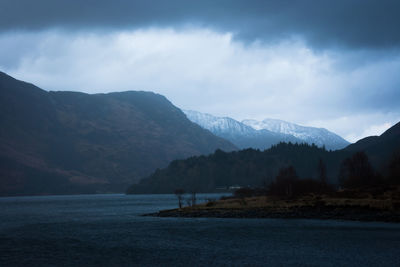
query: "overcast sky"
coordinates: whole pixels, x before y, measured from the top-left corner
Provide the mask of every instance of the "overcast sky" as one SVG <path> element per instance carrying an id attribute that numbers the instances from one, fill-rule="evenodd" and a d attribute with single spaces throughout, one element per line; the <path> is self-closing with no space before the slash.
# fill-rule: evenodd
<path id="1" fill-rule="evenodd" d="M 0 0 L 0 70 L 19 79 L 31 82 L 46 90 L 66 90 L 93 93 L 132 90 L 147 90 L 163 94 L 178 107 L 239 119 L 254 119 L 275 118 L 310 126 L 324 127 L 341 135 L 352 142 L 366 136 L 380 134 L 400 119 L 400 1 L 339 0 L 333 1 L 214 1 L 181 1 L 177 0 L 161 1 L 92 0 L 88 1 L 34 0 Z"/>

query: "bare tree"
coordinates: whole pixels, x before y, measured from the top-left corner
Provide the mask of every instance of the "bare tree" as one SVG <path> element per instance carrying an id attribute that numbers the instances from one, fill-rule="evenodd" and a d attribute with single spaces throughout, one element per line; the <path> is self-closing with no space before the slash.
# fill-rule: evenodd
<path id="1" fill-rule="evenodd" d="M 191 200 L 192 206 L 195 206 L 196 204 L 196 199 L 197 201 L 196 196 L 196 191 L 192 191 L 191 196 Z"/>
<path id="2" fill-rule="evenodd" d="M 196 191 L 191 191 L 190 195 L 186 200 L 186 202 L 187 206 L 192 207 L 196 205 Z"/>
<path id="3" fill-rule="evenodd" d="M 184 193 L 185 193 L 183 189 L 176 189 L 175 192 L 174 192 L 178 199 L 179 210 L 180 209 L 182 208 L 182 202 Z"/>

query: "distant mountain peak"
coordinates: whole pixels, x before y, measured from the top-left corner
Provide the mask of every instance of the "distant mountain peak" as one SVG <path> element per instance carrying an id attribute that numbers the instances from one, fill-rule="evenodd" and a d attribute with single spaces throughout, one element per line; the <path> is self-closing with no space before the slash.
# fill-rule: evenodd
<path id="1" fill-rule="evenodd" d="M 212 132 L 217 135 L 222 133 L 235 135 L 252 134 L 256 132 L 253 128 L 231 118 L 227 117 L 218 117 L 207 113 L 203 113 L 191 110 L 183 110 L 189 120 Z"/>
<path id="2" fill-rule="evenodd" d="M 255 129 L 260 130 L 264 129 L 276 133 L 291 135 L 301 140 L 306 143 L 313 143 L 319 146 L 324 146 L 329 149 L 340 149 L 345 147 L 350 143 L 338 135 L 323 128 L 303 126 L 278 119 L 273 119 L 267 118 L 261 121 L 253 120 L 246 119 L 241 122 Z"/>
<path id="3" fill-rule="evenodd" d="M 303 126 L 277 119 L 272 119 L 268 118 L 261 121 L 250 119 L 244 120 L 241 122 L 228 117 L 217 117 L 210 114 L 189 110 L 183 110 L 188 119 L 198 124 L 202 127 L 211 131 L 216 135 L 229 140 L 237 146 L 241 148 L 253 147 L 252 148 L 264 149 L 268 148 L 272 145 L 281 142 L 306 143 L 312 144 L 313 143 L 321 147 L 324 146 L 328 149 L 336 150 L 346 147 L 349 143 L 341 137 L 323 128 L 309 127 Z"/>

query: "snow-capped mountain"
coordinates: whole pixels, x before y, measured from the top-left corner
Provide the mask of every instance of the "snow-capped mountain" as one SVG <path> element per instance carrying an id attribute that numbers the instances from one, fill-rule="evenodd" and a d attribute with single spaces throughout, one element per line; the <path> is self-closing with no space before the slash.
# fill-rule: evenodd
<path id="1" fill-rule="evenodd" d="M 202 113 L 195 111 L 187 110 L 183 110 L 188 119 L 206 129 L 209 130 L 216 135 L 230 141 L 238 147 L 242 149 L 247 148 L 251 148 L 266 149 L 273 145 L 283 141 L 286 142 L 302 142 L 301 140 L 291 135 L 277 133 L 264 129 L 257 130 L 245 124 L 228 117 L 217 117 L 210 114 Z"/>
<path id="2" fill-rule="evenodd" d="M 279 120 L 270 119 L 266 119 L 262 121 L 250 120 L 245 120 L 241 122 L 228 117 L 217 117 L 209 114 L 188 110 L 183 110 L 188 119 L 204 128 L 209 130 L 216 135 L 232 142 L 238 147 L 242 149 L 247 148 L 267 149 L 272 145 L 282 142 L 303 143 L 315 144 L 319 146 L 325 145 L 326 148 L 334 150 L 342 148 L 350 144 L 339 136 L 322 128 L 306 127 Z"/>
<path id="3" fill-rule="evenodd" d="M 184 110 L 183 111 L 186 115 L 188 119 L 204 128 L 209 130 L 215 134 L 226 134 L 234 136 L 252 135 L 258 132 L 257 130 L 253 129 L 253 127 L 247 125 L 228 117 L 217 117 L 210 114 L 197 112 L 198 111 Z"/>
<path id="4" fill-rule="evenodd" d="M 340 149 L 345 147 L 350 144 L 344 139 L 338 135 L 327 130 L 323 128 L 309 127 L 303 126 L 288 122 L 280 120 L 274 119 L 264 119 L 263 121 L 249 120 L 243 120 L 242 123 L 247 125 L 257 130 L 261 130 L 265 129 L 273 132 L 291 135 L 305 142 L 310 144 L 314 143 L 318 146 L 323 146 L 324 144 L 327 149 Z"/>

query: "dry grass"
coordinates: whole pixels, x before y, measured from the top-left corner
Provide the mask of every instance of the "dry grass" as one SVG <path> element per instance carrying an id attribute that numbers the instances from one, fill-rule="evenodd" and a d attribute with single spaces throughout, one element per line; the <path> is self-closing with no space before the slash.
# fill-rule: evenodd
<path id="1" fill-rule="evenodd" d="M 289 210 L 294 207 L 313 207 L 322 206 L 349 207 L 358 207 L 375 209 L 380 210 L 400 210 L 400 199 L 393 197 L 396 193 L 385 192 L 383 195 L 375 196 L 368 194 L 364 194 L 363 196 L 357 195 L 357 198 L 341 197 L 337 197 L 325 195 L 309 195 L 294 199 L 287 199 L 272 197 L 268 197 L 264 196 L 238 199 L 230 199 L 215 201 L 203 204 L 201 204 L 191 208 L 192 209 L 206 209 L 210 210 L 215 209 L 242 209 L 263 208 L 277 211 L 280 210 Z"/>

